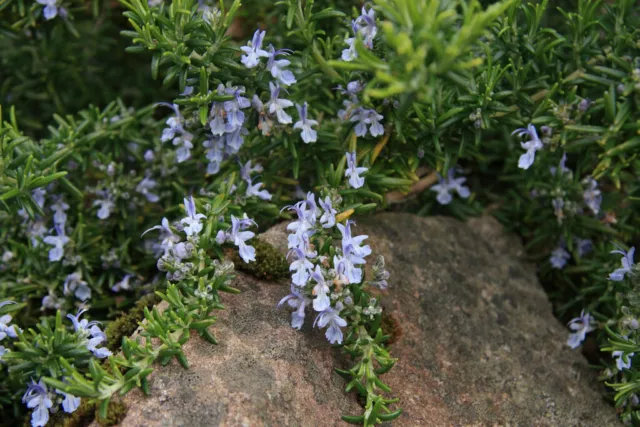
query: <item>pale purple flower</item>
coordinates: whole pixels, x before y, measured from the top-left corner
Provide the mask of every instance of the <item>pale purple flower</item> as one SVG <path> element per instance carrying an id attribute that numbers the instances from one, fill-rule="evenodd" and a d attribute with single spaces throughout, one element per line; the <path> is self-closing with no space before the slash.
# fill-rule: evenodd
<path id="1" fill-rule="evenodd" d="M 8 314 L 0 316 L 0 341 L 7 337 L 13 338 L 17 338 L 19 330 L 15 325 L 8 325 L 12 320 L 12 316 Z M 13 301 L 4 301 L 4 305 L 14 303 Z"/>
<path id="2" fill-rule="evenodd" d="M 218 173 L 220 169 L 221 164 L 224 159 L 224 141 L 218 136 L 214 136 L 212 140 L 208 140 L 204 141 L 203 146 L 208 149 L 205 154 L 206 158 L 210 161 L 207 167 L 207 174 L 213 175 Z"/>
<path id="3" fill-rule="evenodd" d="M 323 214 L 320 218 L 320 222 L 324 228 L 332 228 L 335 224 L 335 214 L 338 212 L 332 206 L 331 198 L 327 195 L 324 200 L 320 199 L 318 201 L 320 205 L 323 210 Z"/>
<path id="4" fill-rule="evenodd" d="M 287 302 L 289 306 L 295 309 L 292 313 L 292 318 L 291 323 L 292 327 L 296 329 L 300 329 L 303 325 L 305 316 L 305 308 L 311 301 L 309 298 L 302 294 L 302 292 L 293 285 L 291 285 L 291 293 L 285 297 L 278 303 L 278 307 Z"/>
<path id="5" fill-rule="evenodd" d="M 252 105 L 247 98 L 242 96 L 245 92 L 245 88 L 241 86 L 239 87 L 229 87 L 225 89 L 225 93 L 229 95 L 233 95 L 234 99 L 229 101 L 225 101 L 223 105 L 227 115 L 228 124 L 234 129 L 235 129 L 243 125 L 245 120 L 245 115 L 242 109 L 248 108 Z"/>
<path id="6" fill-rule="evenodd" d="M 296 104 L 300 120 L 294 124 L 294 129 L 299 129 L 302 131 L 301 134 L 302 139 L 305 143 L 316 142 L 317 138 L 317 131 L 311 128 L 318 125 L 318 121 L 307 118 L 307 113 L 308 105 L 306 101 L 302 106 L 298 104 Z"/>
<path id="7" fill-rule="evenodd" d="M 356 267 L 353 260 L 355 259 L 359 261 L 362 260 L 364 264 L 364 260 L 358 258 L 354 256 L 341 256 L 335 255 L 333 260 L 334 264 L 334 268 L 338 275 L 341 280 L 347 283 L 354 283 L 356 284 L 362 282 L 362 269 Z"/>
<path id="8" fill-rule="evenodd" d="M 151 162 L 155 159 L 155 155 L 153 151 L 153 150 L 148 149 L 150 150 L 146 150 L 144 154 L 144 160 L 147 162 Z"/>
<path id="9" fill-rule="evenodd" d="M 351 187 L 356 189 L 360 188 L 364 185 L 365 179 L 359 175 L 369 170 L 368 168 L 362 167 L 357 167 L 356 161 L 357 163 L 356 153 L 354 152 L 350 153 L 345 153 L 347 161 L 347 168 L 345 171 L 345 177 L 349 177 L 349 183 Z"/>
<path id="10" fill-rule="evenodd" d="M 377 32 L 377 27 L 375 21 L 375 11 L 371 8 L 367 11 L 363 6 L 362 13 L 359 17 L 352 21 L 351 28 L 354 34 L 354 37 L 346 38 L 345 41 L 349 47 L 343 50 L 341 58 L 345 61 L 351 61 L 357 57 L 357 52 L 355 48 L 355 41 L 358 34 L 362 36 L 364 46 L 369 49 L 373 49 L 373 40 Z"/>
<path id="11" fill-rule="evenodd" d="M 543 144 L 539 138 L 534 125 L 530 124 L 525 128 L 520 128 L 515 130 L 511 135 L 515 134 L 519 137 L 527 136 L 530 139 L 521 143 L 521 147 L 527 151 L 523 154 L 519 157 L 518 167 L 526 170 L 534 163 L 536 151 L 537 151 L 543 148 Z"/>
<path id="12" fill-rule="evenodd" d="M 43 15 L 46 20 L 50 20 L 54 18 L 58 15 L 59 11 L 57 4 L 58 0 L 37 0 L 38 3 L 45 6 L 43 10 Z"/>
<path id="13" fill-rule="evenodd" d="M 620 254 L 623 256 L 621 260 L 622 267 L 617 269 L 609 275 L 609 279 L 613 281 L 622 281 L 625 277 L 626 274 L 632 274 L 632 270 L 634 263 L 634 259 L 635 247 L 633 247 L 627 252 L 622 249 L 615 250 L 610 253 L 615 253 Z"/>
<path id="14" fill-rule="evenodd" d="M 371 254 L 371 249 L 368 245 L 362 246 L 363 241 L 367 239 L 368 235 L 362 235 L 353 237 L 351 231 L 351 224 L 355 224 L 351 220 L 347 220 L 345 225 L 336 224 L 342 235 L 342 247 L 344 255 L 352 254 L 359 258 L 363 258 Z"/>
<path id="15" fill-rule="evenodd" d="M 56 392 L 64 396 L 62 403 L 63 410 L 67 413 L 73 413 L 79 406 L 81 402 L 81 398 L 75 396 L 56 389 Z"/>
<path id="16" fill-rule="evenodd" d="M 167 218 L 162 218 L 161 225 L 157 225 L 145 231 L 142 235 L 143 236 L 150 231 L 155 230 L 161 230 L 161 235 L 160 242 L 154 249 L 157 255 L 161 253 L 167 254 L 171 248 L 180 241 L 180 237 L 173 232 L 170 227 Z"/>
<path id="17" fill-rule="evenodd" d="M 55 224 L 56 236 L 52 235 L 47 236 L 43 239 L 44 243 L 54 246 L 49 251 L 49 260 L 52 262 L 60 261 L 64 254 L 64 247 L 70 240 L 65 234 L 64 227 L 63 225 Z"/>
<path id="18" fill-rule="evenodd" d="M 32 191 L 32 196 L 37 205 L 42 209 L 44 208 L 46 192 L 47 191 L 43 188 L 37 188 Z"/>
<path id="19" fill-rule="evenodd" d="M 470 195 L 470 191 L 468 187 L 464 185 L 466 178 L 464 177 L 455 177 L 455 168 L 449 168 L 446 179 L 438 174 L 438 184 L 432 186 L 431 191 L 434 191 L 438 193 L 436 199 L 442 205 L 449 204 L 452 200 L 452 192 L 456 192 L 461 198 L 468 198 Z"/>
<path id="20" fill-rule="evenodd" d="M 551 266 L 555 269 L 561 269 L 565 266 L 567 262 L 571 257 L 568 251 L 565 249 L 563 244 L 561 244 L 552 251 L 550 259 Z"/>
<path id="21" fill-rule="evenodd" d="M 254 221 L 246 217 L 245 213 L 245 217 L 241 219 L 236 218 L 235 216 L 231 215 L 232 224 L 231 231 L 228 235 L 228 240 L 232 241 L 239 249 L 239 254 L 246 264 L 255 260 L 255 248 L 246 244 L 245 242 L 255 236 L 255 233 L 248 231 L 242 231 L 252 225 L 256 225 Z"/>
<path id="22" fill-rule="evenodd" d="M 602 196 L 601 192 L 598 188 L 598 184 L 596 180 L 592 178 L 588 178 L 586 182 L 587 188 L 583 194 L 583 199 L 585 203 L 594 214 L 594 215 L 598 215 L 600 208 L 602 200 Z"/>
<path id="23" fill-rule="evenodd" d="M 97 212 L 97 217 L 102 220 L 106 219 L 110 216 L 111 210 L 115 208 L 115 204 L 111 198 L 107 198 L 105 199 L 99 199 L 94 201 L 92 206 L 98 206 L 99 208 Z"/>
<path id="24" fill-rule="evenodd" d="M 69 208 L 69 205 L 65 203 L 61 196 L 57 201 L 50 206 L 51 210 L 54 212 L 53 219 L 55 224 L 59 224 L 63 226 L 66 224 L 67 218 L 66 212 Z"/>
<path id="25" fill-rule="evenodd" d="M 280 87 L 276 82 L 275 86 L 272 82 L 269 82 L 271 97 L 267 105 L 269 114 L 275 114 L 277 119 L 280 124 L 288 124 L 292 123 L 292 118 L 283 109 L 288 108 L 294 105 L 290 100 L 284 99 L 279 99 Z"/>
<path id="26" fill-rule="evenodd" d="M 190 236 L 199 234 L 203 227 L 203 224 L 199 221 L 202 219 L 206 219 L 206 215 L 197 213 L 195 203 L 193 196 L 190 196 L 189 199 L 185 198 L 183 199 L 187 216 L 180 221 L 184 226 L 184 230 L 188 237 Z"/>
<path id="27" fill-rule="evenodd" d="M 288 237 L 288 249 L 300 248 L 307 252 L 308 237 L 313 234 L 316 221 L 315 215 L 312 215 L 310 210 L 307 209 L 307 201 L 301 201 L 292 206 L 286 206 L 285 209 L 295 210 L 299 220 L 291 222 L 287 226 L 287 230 L 291 232 Z"/>
<path id="28" fill-rule="evenodd" d="M 328 328 L 325 335 L 331 344 L 341 344 L 343 339 L 343 334 L 340 328 L 348 326 L 346 320 L 339 316 L 340 312 L 343 308 L 342 302 L 337 302 L 335 308 L 329 307 L 317 316 L 314 322 L 314 327 L 317 326 L 321 328 L 328 326 Z"/>
<path id="29" fill-rule="evenodd" d="M 282 86 L 289 86 L 297 82 L 293 73 L 290 70 L 284 69 L 291 64 L 289 60 L 283 59 L 276 59 L 276 55 L 289 55 L 292 50 L 284 49 L 276 50 L 271 44 L 269 47 L 269 58 L 267 63 L 266 70 L 271 72 L 272 77 L 276 79 Z"/>
<path id="30" fill-rule="evenodd" d="M 66 276 L 64 283 L 63 290 L 64 295 L 69 295 L 73 292 L 76 297 L 77 298 L 82 301 L 85 301 L 91 298 L 91 289 L 88 285 L 86 281 L 82 280 L 82 276 L 80 272 L 76 272 Z"/>
<path id="31" fill-rule="evenodd" d="M 223 136 L 226 132 L 231 130 L 229 126 L 225 122 L 226 113 L 223 102 L 213 101 L 209 116 L 213 120 L 210 120 L 209 124 L 211 133 L 215 136 Z M 219 84 L 217 88 L 217 94 L 221 96 L 225 94 L 225 88 L 223 84 Z"/>
<path id="32" fill-rule="evenodd" d="M 244 165 L 241 165 L 240 171 L 240 175 L 243 180 L 247 182 L 251 180 L 251 174 L 255 172 L 260 173 L 263 171 L 263 167 L 259 164 L 256 164 L 254 167 L 252 164 L 252 160 L 248 160 Z"/>
<path id="33" fill-rule="evenodd" d="M 33 379 L 30 384 L 28 384 L 27 389 L 21 401 L 26 404 L 28 408 L 33 409 L 31 420 L 32 427 L 41 427 L 46 425 L 49 419 L 49 409 L 54 405 L 49 395 L 47 386 L 41 379 L 37 384 Z"/>
<path id="34" fill-rule="evenodd" d="M 131 288 L 130 282 L 131 278 L 135 277 L 134 275 L 130 274 L 126 274 L 121 281 L 115 283 L 113 287 L 111 288 L 113 292 L 117 292 L 121 290 L 130 290 Z"/>
<path id="35" fill-rule="evenodd" d="M 567 342 L 568 345 L 573 349 L 577 348 L 584 340 L 587 334 L 595 329 L 593 325 L 593 319 L 590 314 L 586 313 L 582 310 L 580 316 L 571 320 L 568 325 L 571 330 L 576 332 L 571 333 Z"/>
<path id="36" fill-rule="evenodd" d="M 259 182 L 255 184 L 252 183 L 251 179 L 249 179 L 246 194 L 247 197 L 252 197 L 254 196 L 259 198 L 262 200 L 272 200 L 272 195 L 266 189 L 260 190 L 263 185 L 264 184 Z"/>
<path id="37" fill-rule="evenodd" d="M 614 357 L 616 361 L 616 365 L 619 371 L 626 369 L 630 369 L 632 363 L 631 360 L 635 353 L 626 353 L 626 354 L 622 351 L 612 351 L 612 357 Z"/>
<path id="38" fill-rule="evenodd" d="M 589 239 L 575 238 L 575 244 L 577 248 L 578 255 L 582 258 L 583 257 L 592 251 L 593 247 L 593 242 Z"/>
<path id="39" fill-rule="evenodd" d="M 269 53 L 262 49 L 262 43 L 266 32 L 258 29 L 254 34 L 251 42 L 249 42 L 247 46 L 243 46 L 240 48 L 244 53 L 241 58 L 241 62 L 245 65 L 245 67 L 250 69 L 256 67 L 260 62 L 260 57 L 269 57 Z"/>
<path id="40" fill-rule="evenodd" d="M 170 104 L 162 102 L 155 105 L 170 107 L 174 112 L 175 116 L 171 117 L 166 120 L 168 127 L 164 129 L 161 138 L 161 142 L 165 142 L 174 139 L 176 135 L 184 133 L 185 131 L 183 127 L 183 118 L 180 113 L 178 104 Z"/>
<path id="41" fill-rule="evenodd" d="M 290 271 L 293 271 L 292 277 L 292 281 L 294 285 L 302 287 L 306 284 L 310 276 L 310 272 L 313 268 L 313 264 L 308 260 L 304 251 L 299 248 L 295 248 L 289 251 L 289 255 L 294 255 L 295 259 L 290 265 Z"/>
<path id="42" fill-rule="evenodd" d="M 187 160 L 191 157 L 191 149 L 193 148 L 192 139 L 192 135 L 186 132 L 181 135 L 173 139 L 172 144 L 178 147 L 176 151 L 176 162 L 181 163 Z"/>
<path id="43" fill-rule="evenodd" d="M 146 197 L 147 200 L 152 203 L 158 202 L 160 199 L 158 195 L 151 191 L 159 184 L 154 180 L 147 176 L 141 180 L 136 187 L 136 191 Z"/>
<path id="44" fill-rule="evenodd" d="M 315 311 L 321 312 L 325 310 L 330 307 L 331 302 L 328 293 L 329 295 L 330 290 L 326 283 L 320 266 L 316 264 L 315 270 L 311 274 L 311 279 L 316 282 L 312 292 L 315 297 L 313 301 L 313 307 Z"/>
<path id="45" fill-rule="evenodd" d="M 107 338 L 105 333 L 98 327 L 99 322 L 95 321 L 88 321 L 85 319 L 80 320 L 80 316 L 88 310 L 84 309 L 79 311 L 76 316 L 69 314 L 66 316 L 72 321 L 75 331 L 88 340 L 85 343 L 86 348 L 92 352 L 97 358 L 104 358 L 110 356 L 112 353 L 105 347 L 98 347 L 98 345 L 107 340 Z"/>

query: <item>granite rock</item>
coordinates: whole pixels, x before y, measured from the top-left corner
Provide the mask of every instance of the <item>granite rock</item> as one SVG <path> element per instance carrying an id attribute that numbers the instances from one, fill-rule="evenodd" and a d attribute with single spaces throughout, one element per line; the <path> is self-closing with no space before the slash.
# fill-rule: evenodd
<path id="1" fill-rule="evenodd" d="M 393 424 L 399 426 L 618 426 L 615 410 L 603 400 L 601 387 L 581 354 L 565 346 L 568 330 L 553 317 L 550 304 L 536 277 L 534 267 L 522 261 L 523 247 L 517 238 L 504 232 L 495 219 L 486 217 L 464 223 L 445 217 L 422 218 L 406 214 L 386 213 L 358 222 L 353 233 L 367 234 L 374 252 L 384 255 L 392 280 L 383 305 L 401 327 L 391 351 L 400 361 L 384 378 L 400 399 L 405 413 Z M 224 295 L 225 307 L 213 329 L 220 343 L 216 347 L 194 336 L 184 347 L 191 369 L 185 370 L 176 363 L 157 369 L 150 378 L 152 396 L 146 397 L 136 390 L 123 397 L 129 408 L 122 426 L 341 426 L 340 414 L 359 414 L 360 408 L 354 395 L 343 393 L 345 382 L 332 368 L 349 366 L 338 350 L 330 348 L 321 331 L 311 329 L 309 320 L 301 332 L 289 327 L 290 312 L 276 309 L 277 302 L 288 293 L 288 282 L 264 282 L 241 273 L 233 284 L 244 292 L 240 295 Z M 259 237 L 286 252 L 286 227 L 281 223 Z"/>

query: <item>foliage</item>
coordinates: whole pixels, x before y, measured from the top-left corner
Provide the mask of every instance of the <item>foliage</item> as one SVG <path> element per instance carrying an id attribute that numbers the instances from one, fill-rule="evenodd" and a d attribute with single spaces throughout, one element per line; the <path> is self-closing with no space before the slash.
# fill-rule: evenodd
<path id="1" fill-rule="evenodd" d="M 317 299 L 311 268 L 296 270 L 302 259 L 318 267 L 334 298 L 314 309 L 322 328 L 338 315 L 330 340 L 354 358 L 354 368 L 339 371 L 366 400 L 365 413 L 344 419 L 369 426 L 401 415 L 379 375 L 393 366 L 389 342 L 380 328 L 380 292 L 370 290 L 385 277 L 383 264 L 374 264 L 374 277 L 339 276 L 347 264 L 331 263 L 336 255 L 361 266 L 367 255 L 344 239 L 351 218 L 391 207 L 424 215 L 447 214 L 462 218 L 489 212 L 523 237 L 561 320 L 573 319 L 568 343 L 575 348 L 585 339 L 595 340 L 602 352 L 588 356 L 600 368 L 624 422 L 640 423 L 637 394 L 640 383 L 633 358 L 640 350 L 638 330 L 637 266 L 627 254 L 625 265 L 610 251 L 637 246 L 640 156 L 640 13 L 635 1 L 577 1 L 375 0 L 364 4 L 343 0 L 222 1 L 209 3 L 195 0 L 101 2 L 0 0 L 3 19 L 0 40 L 2 122 L 0 126 L 0 273 L 0 313 L 13 316 L 0 319 L 0 399 L 3 419 L 15 420 L 28 414 L 20 397 L 26 393 L 35 425 L 59 403 L 68 410 L 78 396 L 97 402 L 104 417 L 113 394 L 146 387 L 154 361 L 188 363 L 181 349 L 193 330 L 210 342 L 222 291 L 235 294 L 229 253 L 240 269 L 273 279 L 286 273 L 285 261 L 262 243 L 250 244 L 255 224 L 261 229 L 294 213 L 304 229 L 290 248 L 296 299 Z M 145 307 L 140 337 L 128 338 L 139 317 L 108 324 L 119 312 L 155 295 L 163 300 L 162 309 Z M 71 327 L 64 316 L 89 307 L 92 318 L 104 320 L 108 336 L 94 323 Z M 108 338 L 123 336 L 121 347 Z M 333 227 L 341 228 L 342 246 Z M 279 210 L 300 200 L 293 210 Z"/>

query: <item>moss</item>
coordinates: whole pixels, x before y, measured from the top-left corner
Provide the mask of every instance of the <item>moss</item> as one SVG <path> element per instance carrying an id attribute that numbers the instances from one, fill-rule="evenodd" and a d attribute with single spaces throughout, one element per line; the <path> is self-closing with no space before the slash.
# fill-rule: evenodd
<path id="1" fill-rule="evenodd" d="M 52 426 L 57 427 L 84 427 L 90 425 L 95 419 L 99 425 L 105 427 L 119 424 L 125 418 L 128 408 L 122 401 L 110 401 L 107 412 L 107 416 L 104 420 L 99 417 L 99 405 L 86 399 L 83 399 L 78 409 L 71 414 L 67 414 L 61 411 L 52 415 L 50 421 Z"/>
<path id="2" fill-rule="evenodd" d="M 233 253 L 232 257 L 237 269 L 243 271 L 261 279 L 272 280 L 276 280 L 287 276 L 289 272 L 289 266 L 285 257 L 270 244 L 256 238 L 252 243 L 256 250 L 256 261 L 251 263 L 245 263 L 239 257 L 237 251 Z"/>
<path id="3" fill-rule="evenodd" d="M 137 328 L 139 322 L 144 318 L 144 308 L 153 306 L 160 299 L 154 294 L 148 294 L 139 299 L 132 309 L 127 312 L 125 312 L 108 325 L 105 330 L 107 337 L 106 347 L 115 352 L 119 350 L 122 342 L 122 338 L 130 336 Z"/>

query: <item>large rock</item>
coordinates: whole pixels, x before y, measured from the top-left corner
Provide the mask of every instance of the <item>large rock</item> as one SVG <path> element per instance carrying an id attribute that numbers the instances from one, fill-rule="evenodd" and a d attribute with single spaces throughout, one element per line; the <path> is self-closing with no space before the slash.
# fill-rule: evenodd
<path id="1" fill-rule="evenodd" d="M 400 361 L 384 378 L 400 399 L 405 412 L 393 425 L 404 426 L 616 426 L 615 410 L 603 401 L 598 383 L 581 355 L 565 346 L 568 331 L 552 315 L 550 304 L 537 280 L 533 267 L 519 260 L 523 252 L 519 239 L 505 234 L 493 218 L 481 218 L 465 224 L 448 218 L 421 218 L 405 214 L 384 214 L 357 223 L 356 232 L 370 234 L 369 244 L 386 259 L 392 280 L 383 304 L 403 329 L 391 351 Z M 333 367 L 347 367 L 338 350 L 331 350 L 320 331 L 310 329 L 310 320 L 302 332 L 289 327 L 290 313 L 274 309 L 279 299 L 288 293 L 287 282 L 261 282 L 241 273 L 235 285 L 243 290 L 243 295 L 225 297 L 226 308 L 213 328 L 221 344 L 214 346 L 195 337 L 184 347 L 191 366 L 188 371 L 175 364 L 157 370 L 151 377 L 152 396 L 146 397 L 136 390 L 123 399 L 130 408 L 122 426 L 321 426 L 342 425 L 340 414 L 359 414 L 360 408 L 354 394 L 344 394 L 344 380 L 332 371 Z M 260 237 L 286 250 L 284 227 L 280 224 Z"/>

